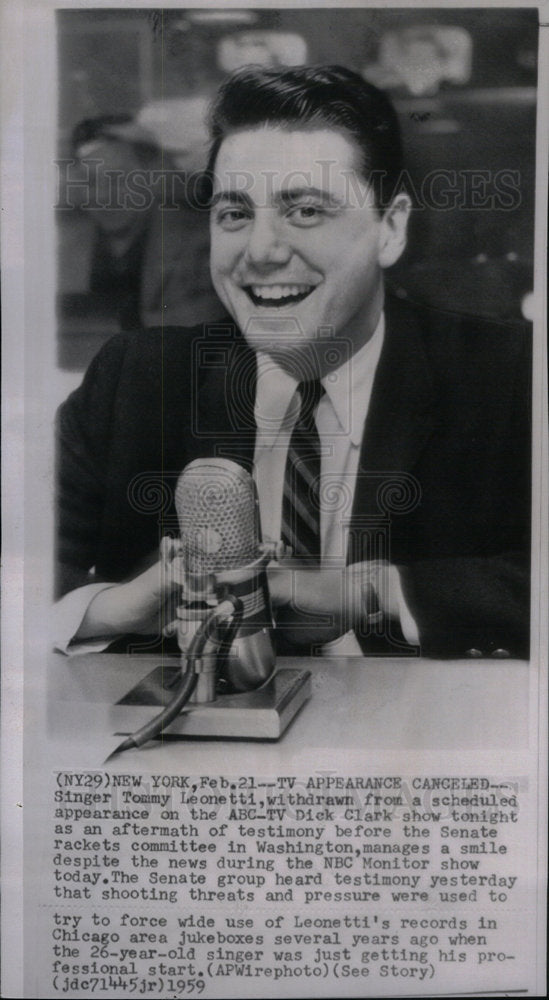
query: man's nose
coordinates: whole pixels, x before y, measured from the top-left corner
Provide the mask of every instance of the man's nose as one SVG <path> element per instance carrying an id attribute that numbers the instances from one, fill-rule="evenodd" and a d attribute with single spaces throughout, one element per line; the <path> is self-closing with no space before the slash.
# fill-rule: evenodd
<path id="1" fill-rule="evenodd" d="M 283 229 L 283 224 L 274 211 L 258 211 L 254 218 L 245 252 L 246 261 L 254 267 L 271 269 L 287 263 L 291 256 L 291 248 Z"/>

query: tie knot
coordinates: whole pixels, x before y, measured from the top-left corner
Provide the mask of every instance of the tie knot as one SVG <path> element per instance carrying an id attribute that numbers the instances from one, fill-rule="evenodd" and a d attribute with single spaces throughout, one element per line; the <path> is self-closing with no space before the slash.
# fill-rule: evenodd
<path id="1" fill-rule="evenodd" d="M 297 387 L 301 400 L 300 420 L 307 422 L 314 418 L 319 403 L 325 391 L 319 379 L 300 382 Z"/>

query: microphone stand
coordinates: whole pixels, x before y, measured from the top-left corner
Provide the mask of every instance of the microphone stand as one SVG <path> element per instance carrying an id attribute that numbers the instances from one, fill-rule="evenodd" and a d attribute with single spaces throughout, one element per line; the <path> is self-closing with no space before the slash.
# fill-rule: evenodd
<path id="1" fill-rule="evenodd" d="M 208 573 L 207 585 L 200 577 L 191 580 L 190 595 L 193 600 L 209 603 L 216 598 L 218 603 L 212 608 L 193 609 L 192 604 L 178 610 L 182 672 L 176 675 L 177 687 L 172 698 L 173 680 L 166 686 L 164 666 L 156 667 L 112 707 L 112 724 L 126 733 L 146 707 L 162 706 L 170 698 L 163 711 L 125 739 L 107 760 L 125 750 L 143 745 L 172 723 L 169 737 L 183 737 L 275 740 L 279 738 L 311 694 L 311 671 L 302 668 L 300 662 L 285 664 L 275 671 L 266 637 L 269 602 L 267 593 L 262 609 L 261 592 L 257 578 L 272 558 L 279 559 L 285 554 L 285 546 L 280 543 L 259 543 L 257 560 L 239 569 Z M 214 634 L 223 618 L 228 623 L 222 634 Z M 229 690 L 215 691 L 218 683 L 226 683 Z M 264 628 L 256 614 L 265 618 Z M 186 704 L 188 710 L 180 714 Z"/>
<path id="2" fill-rule="evenodd" d="M 171 723 L 188 701 L 196 687 L 201 665 L 201 658 L 206 644 L 220 621 L 232 618 L 231 629 L 239 628 L 243 612 L 243 602 L 237 597 L 227 593 L 222 602 L 208 613 L 199 626 L 185 655 L 185 666 L 178 686 L 172 699 L 164 710 L 134 733 L 130 735 L 106 758 L 106 762 L 127 749 L 136 748 L 153 739 Z"/>

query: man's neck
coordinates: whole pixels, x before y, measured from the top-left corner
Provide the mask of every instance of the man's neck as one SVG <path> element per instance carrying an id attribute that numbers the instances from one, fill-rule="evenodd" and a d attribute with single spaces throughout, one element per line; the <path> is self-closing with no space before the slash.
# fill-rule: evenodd
<path id="1" fill-rule="evenodd" d="M 279 351 L 270 347 L 267 352 L 275 363 L 298 381 L 307 381 L 313 378 L 322 379 L 348 361 L 366 346 L 377 330 L 384 308 L 385 293 L 383 281 L 381 279 L 371 301 L 363 308 L 341 329 L 336 331 L 331 327 L 319 328 L 319 338 L 297 346 L 294 351 L 287 343 Z"/>

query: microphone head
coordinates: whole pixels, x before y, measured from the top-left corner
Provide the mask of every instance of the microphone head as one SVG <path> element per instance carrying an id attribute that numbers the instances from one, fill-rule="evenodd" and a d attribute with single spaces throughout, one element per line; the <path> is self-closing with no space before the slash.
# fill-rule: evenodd
<path id="1" fill-rule="evenodd" d="M 260 538 L 259 506 L 255 484 L 251 475 L 241 466 L 231 460 L 214 457 L 194 460 L 184 469 L 178 480 L 175 492 L 175 505 L 178 519 L 185 567 L 187 573 L 198 576 L 241 568 L 252 563 L 258 558 Z"/>

